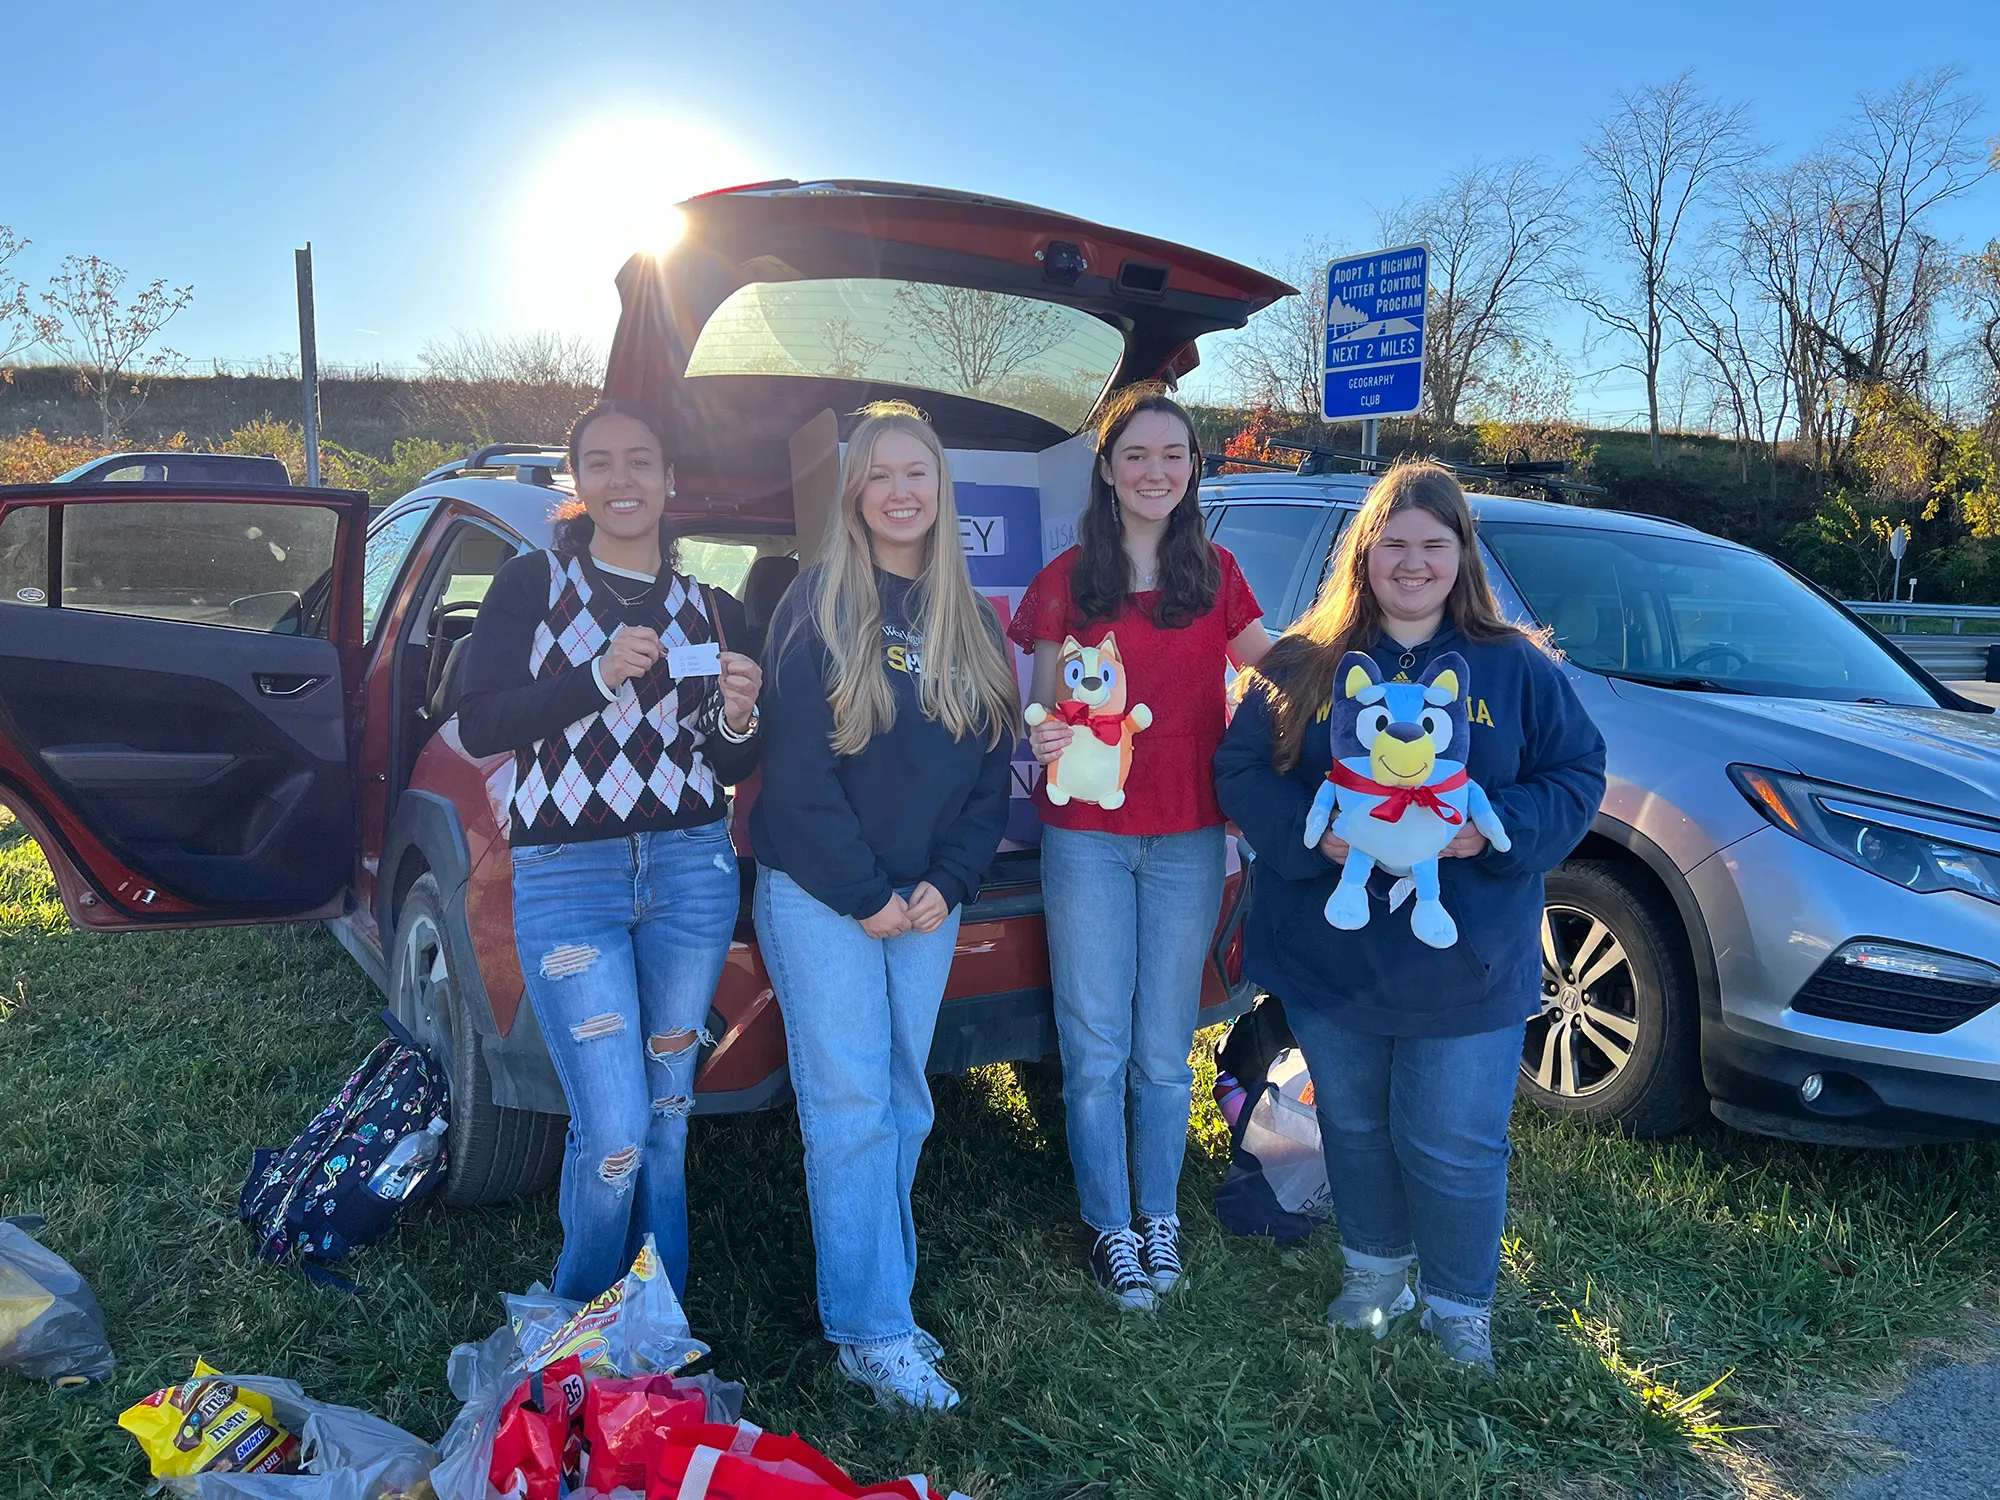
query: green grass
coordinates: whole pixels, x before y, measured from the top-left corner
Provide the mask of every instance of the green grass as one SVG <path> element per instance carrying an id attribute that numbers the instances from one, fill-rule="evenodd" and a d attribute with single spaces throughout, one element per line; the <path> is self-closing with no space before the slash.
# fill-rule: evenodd
<path id="1" fill-rule="evenodd" d="M 691 1155 L 695 1269 L 688 1310 L 723 1372 L 747 1382 L 752 1419 L 811 1437 L 866 1480 L 921 1469 L 978 1497 L 1717 1495 L 1794 1490 L 1835 1446 L 1839 1414 L 1927 1340 L 1962 1338 L 1991 1298 L 2000 1231 L 1993 1146 L 1869 1154 L 1796 1148 L 1711 1129 L 1660 1146 L 1520 1113 L 1514 1206 L 1495 1330 L 1502 1377 L 1473 1385 L 1411 1331 L 1378 1345 L 1325 1331 L 1322 1311 L 1338 1280 L 1331 1234 L 1290 1250 L 1222 1234 L 1207 1211 L 1227 1140 L 1203 1096 L 1182 1196 L 1193 1276 L 1156 1317 L 1122 1316 L 1087 1291 L 1072 1248 L 1074 1210 L 1058 1098 L 1042 1075 L 1000 1068 L 937 1083 L 939 1118 L 917 1188 L 925 1254 L 919 1314 L 948 1344 L 967 1406 L 932 1421 L 882 1414 L 834 1374 L 817 1330 L 797 1127 L 788 1114 L 700 1122 Z M 0 1493 L 71 1497 L 137 1493 L 145 1472 L 135 1444 L 112 1425 L 122 1406 L 184 1374 L 197 1354 L 226 1369 L 280 1374 L 435 1438 L 454 1410 L 443 1376 L 449 1347 L 496 1326 L 500 1293 L 546 1275 L 558 1244 L 553 1198 L 483 1212 L 429 1212 L 349 1265 L 368 1290 L 350 1298 L 255 1260 L 233 1209 L 251 1146 L 288 1140 L 370 1045 L 377 999 L 330 939 L 315 928 L 107 937 L 65 931 L 37 850 L 16 828 L 0 827 L 0 1214 L 45 1213 L 45 1240 L 87 1274 L 103 1306 L 121 1367 L 109 1387 L 66 1397 L 0 1374 Z"/>

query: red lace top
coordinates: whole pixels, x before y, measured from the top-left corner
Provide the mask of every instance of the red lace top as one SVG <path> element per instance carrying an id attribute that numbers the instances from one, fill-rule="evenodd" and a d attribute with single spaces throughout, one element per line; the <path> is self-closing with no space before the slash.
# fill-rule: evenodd
<path id="1" fill-rule="evenodd" d="M 1035 801 L 1044 824 L 1071 829 L 1134 835 L 1170 835 L 1224 823 L 1215 795 L 1212 762 L 1226 729 L 1225 692 L 1229 642 L 1261 616 L 1261 609 L 1232 554 L 1216 546 L 1222 581 L 1213 607 L 1181 629 L 1162 629 L 1153 622 L 1154 590 L 1134 595 L 1116 618 L 1077 629 L 1068 581 L 1081 550 L 1073 546 L 1044 567 L 1023 595 L 1007 634 L 1024 652 L 1032 654 L 1036 641 L 1062 642 L 1069 634 L 1088 646 L 1115 632 L 1128 683 L 1127 704 L 1145 703 L 1153 713 L 1152 725 L 1134 736 L 1124 804 L 1112 812 L 1078 800 L 1057 808 L 1046 798 L 1045 775 L 1037 777 Z"/>

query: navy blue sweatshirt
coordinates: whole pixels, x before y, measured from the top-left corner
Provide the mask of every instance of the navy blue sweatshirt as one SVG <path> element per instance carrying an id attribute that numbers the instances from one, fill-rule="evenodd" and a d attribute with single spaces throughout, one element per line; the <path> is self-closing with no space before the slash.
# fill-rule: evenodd
<path id="1" fill-rule="evenodd" d="M 883 615 L 881 647 L 896 706 L 895 723 L 853 756 L 837 756 L 831 747 L 830 656 L 813 620 L 821 570 L 809 567 L 786 594 L 769 627 L 762 701 L 763 782 L 750 816 L 750 832 L 759 863 L 784 872 L 823 905 L 860 920 L 886 907 L 895 890 L 928 881 L 953 908 L 973 899 L 998 848 L 1008 815 L 1013 734 L 1007 731 L 991 749 L 982 734 L 956 740 L 944 726 L 923 716 L 917 692 L 923 640 L 911 609 L 914 582 L 878 569 L 875 574 Z"/>
<path id="2" fill-rule="evenodd" d="M 1378 893 L 1387 880 L 1377 871 L 1367 926 L 1351 931 L 1333 928 L 1322 911 L 1339 878 L 1339 867 L 1302 841 L 1307 812 L 1331 764 L 1328 720 L 1321 716 L 1307 729 L 1298 766 L 1282 774 L 1272 768 L 1275 718 L 1262 693 L 1247 693 L 1215 758 L 1218 799 L 1257 855 L 1253 902 L 1246 926 L 1245 972 L 1289 1006 L 1308 1006 L 1357 1031 L 1402 1036 L 1474 1035 L 1519 1023 L 1540 1008 L 1542 878 L 1572 852 L 1587 832 L 1605 789 L 1605 742 L 1557 663 L 1524 636 L 1497 643 L 1469 643 L 1448 622 L 1402 666 L 1403 648 L 1385 637 L 1371 652 L 1387 679 L 1417 680 L 1432 657 L 1449 649 L 1469 664 L 1470 776 L 1484 788 L 1513 843 L 1509 852 L 1440 860 L 1442 902 L 1457 923 L 1459 940 L 1451 949 L 1432 949 L 1413 936 L 1407 903 L 1393 914 Z"/>

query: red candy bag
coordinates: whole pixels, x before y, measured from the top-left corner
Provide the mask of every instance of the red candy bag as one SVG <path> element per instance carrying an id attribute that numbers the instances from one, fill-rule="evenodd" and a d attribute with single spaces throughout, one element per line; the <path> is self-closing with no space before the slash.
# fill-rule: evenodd
<path id="1" fill-rule="evenodd" d="M 870 1500 L 926 1500 L 934 1494 L 919 1475 L 865 1487 L 858 1484 L 834 1462 L 795 1434 L 784 1436 L 767 1433 L 747 1421 L 734 1424 L 685 1425 L 670 1429 L 656 1455 L 646 1492 L 647 1500 L 681 1500 L 692 1495 L 708 1500 Z"/>
<path id="2" fill-rule="evenodd" d="M 585 1397 L 585 1383 L 579 1360 L 570 1356 L 528 1376 L 506 1401 L 495 1436 L 488 1482 L 503 1495 L 529 1500 L 559 1500 L 566 1479 L 575 1476 L 581 1460 L 581 1415 Z"/>
<path id="3" fill-rule="evenodd" d="M 593 1489 L 604 1493 L 621 1486 L 644 1491 L 652 1462 L 670 1427 L 706 1422 L 707 1396 L 699 1386 L 667 1374 L 629 1379 L 600 1379 L 589 1383 L 584 1402 L 583 1431 L 590 1453 L 588 1480 Z"/>

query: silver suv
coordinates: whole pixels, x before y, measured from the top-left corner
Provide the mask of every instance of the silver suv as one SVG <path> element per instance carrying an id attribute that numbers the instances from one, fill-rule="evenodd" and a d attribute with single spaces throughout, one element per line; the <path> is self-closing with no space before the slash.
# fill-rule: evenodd
<path id="1" fill-rule="evenodd" d="M 1507 611 L 1551 631 L 1573 685 L 1608 741 L 1610 784 L 1590 835 L 1547 883 L 1542 1013 L 1528 1025 L 1521 1088 L 1546 1109 L 1608 1118 L 1643 1136 L 1681 1130 L 1707 1110 L 1735 1126 L 1778 1136 L 1867 1146 L 2000 1133 L 2000 726 L 1988 708 L 1957 695 L 1814 587 L 1764 555 L 1678 524 L 1635 514 L 1474 495 L 1486 565 Z M 1300 615 L 1318 591 L 1336 543 L 1373 481 L 1360 475 L 1214 477 L 1201 489 L 1212 535 L 1240 561 L 1274 629 Z"/>

